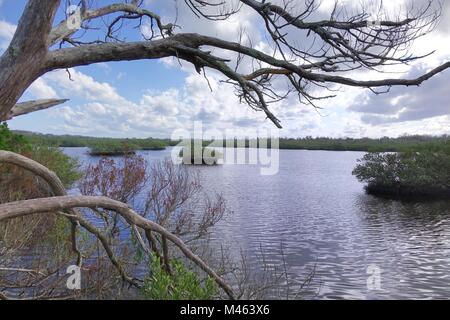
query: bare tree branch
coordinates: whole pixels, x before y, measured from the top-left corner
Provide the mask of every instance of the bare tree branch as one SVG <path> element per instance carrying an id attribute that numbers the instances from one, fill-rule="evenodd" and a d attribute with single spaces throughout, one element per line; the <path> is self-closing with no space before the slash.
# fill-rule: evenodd
<path id="1" fill-rule="evenodd" d="M 24 92 L 32 83 L 36 79 L 41 75 L 41 66 L 47 53 L 46 40 L 51 28 L 55 14 L 60 2 L 59 0 L 31 0 L 28 1 L 18 25 L 16 31 L 10 44 L 4 53 L 0 58 L 0 119 L 5 119 Z"/>
<path id="2" fill-rule="evenodd" d="M 446 63 L 427 73 L 415 79 L 389 79 L 362 81 L 347 77 L 331 75 L 324 73 L 319 73 L 310 71 L 309 65 L 297 65 L 288 61 L 275 58 L 252 48 L 237 43 L 200 35 L 187 34 L 178 34 L 169 38 L 143 42 L 123 43 L 110 43 L 89 45 L 73 48 L 60 49 L 49 53 L 46 68 L 47 70 L 66 68 L 100 62 L 110 61 L 152 59 L 172 56 L 180 58 L 193 63 L 198 69 L 209 67 L 217 70 L 236 82 L 245 101 L 256 110 L 263 110 L 271 121 L 281 129 L 280 121 L 269 111 L 264 95 L 264 88 L 255 79 L 264 75 L 283 75 L 288 76 L 297 75 L 300 79 L 304 79 L 318 83 L 336 83 L 351 86 L 369 88 L 374 87 L 397 86 L 411 86 L 418 85 L 450 67 L 450 62 Z M 277 68 L 265 68 L 257 70 L 250 75 L 241 75 L 230 68 L 223 59 L 213 56 L 207 51 L 199 50 L 200 46 L 210 46 L 236 52 L 256 59 Z M 304 96 L 311 98 L 305 91 Z M 257 95 L 252 97 L 251 92 Z"/>
<path id="3" fill-rule="evenodd" d="M 5 163 L 14 165 L 33 173 L 43 179 L 50 187 L 55 195 L 66 195 L 66 191 L 64 186 L 60 179 L 55 173 L 39 163 L 24 156 L 8 151 L 0 150 L 0 163 Z"/>
<path id="4" fill-rule="evenodd" d="M 8 120 L 14 117 L 30 113 L 41 110 L 47 109 L 54 106 L 62 104 L 68 101 L 68 99 L 44 99 L 40 100 L 36 100 L 28 101 L 16 104 L 10 112 L 8 118 L 3 120 Z"/>
<path id="5" fill-rule="evenodd" d="M 126 274 L 123 268 L 110 247 L 107 239 L 101 232 L 78 212 L 74 209 L 82 207 L 94 209 L 102 208 L 112 210 L 118 213 L 128 221 L 131 226 L 137 226 L 141 228 L 146 232 L 155 231 L 176 245 L 183 253 L 186 257 L 195 263 L 204 271 L 215 280 L 220 287 L 226 292 L 230 299 L 234 299 L 234 294 L 232 288 L 213 270 L 184 244 L 182 240 L 160 225 L 141 216 L 136 213 L 124 203 L 104 197 L 95 197 L 89 196 L 73 197 L 65 196 L 66 192 L 62 183 L 56 174 L 44 166 L 32 160 L 18 154 L 7 151 L 0 151 L 0 163 L 6 163 L 15 165 L 31 172 L 44 179 L 51 187 L 57 197 L 20 201 L 7 204 L 0 205 L 0 221 L 30 214 L 56 212 L 67 212 L 67 214 L 63 214 L 73 222 L 77 222 L 88 231 L 93 234 L 100 240 L 112 263 L 117 269 L 125 281 L 133 285 L 137 285 L 135 281 Z M 48 206 L 53 206 L 53 209 L 49 209 Z M 62 202 L 58 201 L 60 198 Z"/>
<path id="6" fill-rule="evenodd" d="M 93 19 L 120 12 L 131 14 L 135 17 L 141 17 L 145 16 L 150 18 L 155 21 L 163 37 L 163 32 L 171 33 L 174 26 L 173 24 L 163 24 L 161 18 L 156 14 L 148 10 L 143 9 L 132 3 L 115 3 L 110 5 L 96 9 L 89 10 L 85 10 L 81 17 L 83 22 L 92 20 Z M 70 28 L 66 21 L 63 21 L 51 31 L 48 37 L 47 46 L 50 47 L 58 42 L 67 38 L 79 30 Z M 126 19 L 126 16 L 121 17 Z"/>
<path id="7" fill-rule="evenodd" d="M 221 277 L 187 247 L 182 240 L 171 233 L 164 228 L 150 220 L 144 218 L 135 212 L 125 204 L 105 197 L 81 196 L 57 196 L 59 197 L 44 198 L 12 202 L 0 205 L 0 221 L 21 217 L 34 214 L 44 214 L 49 212 L 62 211 L 77 208 L 91 208 L 95 209 L 100 208 L 116 211 L 126 219 L 130 225 L 135 225 L 145 230 L 155 231 L 165 237 L 180 249 L 186 257 L 196 264 L 204 271 L 215 280 L 218 285 L 226 292 L 230 299 L 234 299 L 234 294 L 232 289 Z M 76 216 L 75 219 L 80 220 L 80 217 Z"/>
<path id="8" fill-rule="evenodd" d="M 376 26 L 367 8 L 362 3 L 360 12 L 350 13 L 336 3 L 328 19 L 316 21 L 310 19 L 319 8 L 316 0 L 306 0 L 300 3 L 290 0 L 284 0 L 274 4 L 265 1 L 247 0 L 236 1 L 234 7 L 225 1 L 185 0 L 185 4 L 199 17 L 211 20 L 227 19 L 244 5 L 259 13 L 274 51 L 270 54 L 254 49 L 251 44 L 238 43 L 191 33 L 174 34 L 175 23 L 164 23 L 159 15 L 143 7 L 143 1 L 119 2 L 96 8 L 90 8 L 90 2 L 82 1 L 81 16 L 83 33 L 90 31 L 89 23 L 101 19 L 105 31 L 104 40 L 83 41 L 74 37 L 79 33 L 63 21 L 50 31 L 51 22 L 59 1 L 29 1 L 10 48 L 0 59 L 0 119 L 8 119 L 16 114 L 10 112 L 24 91 L 35 79 L 52 70 L 86 65 L 100 62 L 164 58 L 175 57 L 192 63 L 200 74 L 205 67 L 214 68 L 228 79 L 223 81 L 234 85 L 238 97 L 256 111 L 262 111 L 277 127 L 281 127 L 280 121 L 269 109 L 270 104 L 283 99 L 295 91 L 301 101 L 314 105 L 314 100 L 329 98 L 335 95 L 313 96 L 310 88 L 329 89 L 334 84 L 368 88 L 398 86 L 414 86 L 449 68 L 448 62 L 415 79 L 358 80 L 342 73 L 359 69 L 382 71 L 378 68 L 397 64 L 406 64 L 425 56 L 413 56 L 409 51 L 411 44 L 417 39 L 432 31 L 440 16 L 441 9 L 438 1 L 431 0 L 422 6 L 412 6 L 392 19 L 381 5 L 375 13 Z M 137 20 L 139 28 L 143 23 L 143 19 L 148 19 L 152 35 L 142 35 L 147 41 L 128 42 L 120 38 L 118 32 L 127 20 Z M 211 54 L 211 48 L 227 50 L 239 54 L 237 68 L 231 68 L 229 60 Z M 238 67 L 244 58 L 250 59 L 254 67 L 251 72 L 239 71 Z M 274 86 L 276 77 L 286 77 L 285 89 Z M 300 33 L 309 39 L 306 45 L 295 40 Z M 59 42 L 61 46 L 60 50 L 47 51 Z M 76 47 L 62 47 L 63 42 Z"/>
<path id="9" fill-rule="evenodd" d="M 280 120 L 269 110 L 269 104 L 285 99 L 290 93 L 296 93 L 301 101 L 314 105 L 314 100 L 329 98 L 335 95 L 312 96 L 310 86 L 330 90 L 333 84 L 372 89 L 378 87 L 388 89 L 392 86 L 417 86 L 450 67 L 450 62 L 446 62 L 434 69 L 414 79 L 389 78 L 380 80 L 360 80 L 341 74 L 358 69 L 381 71 L 387 66 L 410 63 L 425 56 L 415 56 L 409 52 L 412 42 L 433 30 L 440 16 L 440 6 L 435 11 L 431 0 L 421 7 L 409 7 L 404 14 L 392 18 L 381 6 L 376 13 L 377 23 L 374 27 L 368 9 L 362 6 L 359 12 L 348 12 L 336 4 L 328 18 L 318 21 L 311 18 L 318 9 L 318 2 L 314 0 L 295 1 L 283 0 L 274 4 L 261 0 L 239 0 L 230 9 L 229 2 L 218 0 L 183 0 L 196 17 L 212 20 L 226 20 L 244 5 L 258 14 L 273 52 L 264 52 L 252 46 L 251 39 L 245 44 L 241 35 L 239 43 L 192 33 L 175 34 L 176 22 L 165 24 L 157 13 L 143 8 L 143 1 L 122 1 L 93 9 L 91 1 L 81 0 L 81 30 L 74 29 L 64 20 L 52 29 L 56 12 L 60 5 L 59 0 L 28 0 L 11 43 L 0 58 L 0 121 L 64 103 L 67 100 L 51 99 L 18 103 L 25 90 L 38 78 L 50 71 L 103 62 L 154 59 L 173 57 L 192 63 L 200 74 L 208 67 L 224 75 L 225 82 L 233 85 L 239 98 L 254 110 L 263 112 L 276 126 L 281 128 Z M 126 219 L 140 237 L 138 226 L 144 232 L 153 251 L 156 247 L 154 231 L 173 243 L 189 258 L 214 279 L 230 298 L 235 298 L 232 289 L 176 236 L 160 225 L 137 214 L 123 203 L 102 197 L 68 197 L 60 180 L 53 172 L 33 161 L 16 154 L 0 151 L 0 162 L 16 165 L 37 175 L 49 184 L 55 197 L 22 201 L 0 205 L 0 220 L 52 211 L 67 217 L 72 223 L 71 236 L 74 252 L 78 253 L 78 264 L 82 264 L 82 256 L 76 245 L 77 225 L 82 226 L 100 241 L 111 262 L 126 282 L 136 286 L 135 280 L 128 276 L 112 250 L 107 238 L 74 208 L 106 209 L 114 211 Z M 146 41 L 127 42 L 119 33 L 127 21 L 137 22 L 139 27 L 148 22 L 150 34 L 139 33 Z M 232 61 L 221 57 L 223 50 L 237 54 L 236 67 L 231 67 Z M 278 77 L 285 79 L 287 84 L 284 89 L 276 87 Z M 244 60 L 249 60 L 251 70 L 239 70 Z M 9 293 L 0 292 L 0 299 L 8 299 Z M 98 35 L 84 35 L 96 29 Z M 300 35 L 309 41 L 297 41 Z M 145 246 L 143 239 L 139 238 L 140 245 Z M 103 28 L 92 26 L 95 22 Z"/>

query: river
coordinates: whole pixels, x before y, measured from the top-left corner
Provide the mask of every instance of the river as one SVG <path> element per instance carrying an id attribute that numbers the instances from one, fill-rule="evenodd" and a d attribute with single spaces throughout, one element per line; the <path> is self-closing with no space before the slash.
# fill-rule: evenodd
<path id="1" fill-rule="evenodd" d="M 201 172 L 203 184 L 213 191 L 222 192 L 232 213 L 216 227 L 213 233 L 213 242 L 243 251 L 249 258 L 249 264 L 259 265 L 262 250 L 266 260 L 276 263 L 284 260 L 290 277 L 294 282 L 302 283 L 309 272 L 315 268 L 313 280 L 306 290 L 310 298 L 319 299 L 412 299 L 450 298 L 450 201 L 416 202 L 381 199 L 364 193 L 363 186 L 351 173 L 363 152 L 308 151 L 304 150 L 280 150 L 278 172 L 273 175 L 261 175 L 261 165 L 226 164 L 215 166 L 196 166 Z M 64 148 L 65 153 L 89 164 L 100 158 L 87 156 L 85 148 Z M 139 151 L 150 163 L 170 155 L 170 148 L 163 151 Z"/>

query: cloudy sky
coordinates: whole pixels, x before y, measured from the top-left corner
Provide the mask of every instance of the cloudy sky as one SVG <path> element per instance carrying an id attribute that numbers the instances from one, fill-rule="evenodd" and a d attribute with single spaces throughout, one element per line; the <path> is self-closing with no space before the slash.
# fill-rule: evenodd
<path id="1" fill-rule="evenodd" d="M 192 66 L 173 59 L 164 60 L 105 63 L 70 70 L 71 78 L 65 70 L 51 72 L 36 81 L 21 99 L 67 98 L 71 100 L 63 105 L 17 118 L 9 122 L 11 128 L 47 133 L 123 137 L 170 137 L 176 129 L 191 127 L 194 120 L 200 120 L 207 129 L 231 130 L 234 135 L 245 135 L 247 128 L 264 127 L 275 128 L 267 121 L 262 113 L 253 111 L 236 98 L 233 87 L 220 82 L 223 78 L 219 74 L 206 70 L 212 92 L 203 76 L 196 73 Z M 293 97 L 279 103 L 272 108 L 284 126 L 278 134 L 285 137 L 323 136 L 340 137 L 364 137 L 396 136 L 404 134 L 450 134 L 450 69 L 418 87 L 410 88 L 393 88 L 388 94 L 376 95 L 367 90 L 357 88 L 339 87 L 338 97 L 320 102 L 322 109 L 319 114 L 310 106 L 301 104 Z M 267 45 L 260 18 L 251 10 L 245 8 L 227 21 L 216 22 L 206 21 L 196 18 L 181 1 L 175 8 L 176 0 L 145 0 L 145 6 L 149 9 L 158 12 L 165 21 L 173 21 L 178 10 L 177 24 L 183 26 L 182 32 L 196 32 L 219 37 L 229 40 L 237 40 L 240 30 L 244 30 L 256 48 L 264 51 Z M 366 78 L 401 77 L 415 77 L 450 59 L 450 0 L 440 0 L 444 3 L 442 21 L 432 33 L 416 41 L 411 51 L 418 54 L 436 50 L 433 55 L 402 68 L 390 69 L 388 75 L 369 72 L 353 75 Z M 7 48 L 26 1 L 22 0 L 0 0 L 0 53 Z M 325 15 L 331 10 L 333 1 L 323 0 L 317 15 Z M 392 12 L 404 6 L 407 0 L 397 0 L 386 2 Z M 140 33 L 130 25 L 123 35 L 129 39 L 138 39 Z M 346 0 L 339 3 L 350 8 L 361 1 Z M 111 1 L 94 1 L 100 6 Z M 419 3 L 426 0 L 412 0 Z M 61 11 L 57 19 L 62 17 Z"/>

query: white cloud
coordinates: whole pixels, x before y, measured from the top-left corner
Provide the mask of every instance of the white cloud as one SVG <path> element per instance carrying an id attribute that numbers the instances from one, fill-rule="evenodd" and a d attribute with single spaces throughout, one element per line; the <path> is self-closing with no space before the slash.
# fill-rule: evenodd
<path id="1" fill-rule="evenodd" d="M 236 98 L 233 87 L 219 82 L 224 79 L 215 71 L 207 69 L 207 73 L 213 93 L 202 75 L 198 75 L 190 64 L 183 62 L 181 68 L 178 59 L 169 58 L 160 60 L 169 67 L 181 69 L 187 74 L 183 86 L 159 91 L 149 90 L 132 102 L 120 95 L 120 85 L 114 86 L 110 83 L 97 81 L 92 77 L 77 70 L 70 70 L 72 82 L 65 71 L 52 72 L 35 82 L 29 91 L 35 98 L 54 97 L 70 98 L 80 102 L 44 112 L 56 119 L 55 131 L 96 135 L 127 136 L 169 136 L 176 128 L 189 128 L 194 120 L 203 120 L 206 126 L 222 130 L 233 128 L 237 136 L 244 128 L 265 125 L 272 126 L 262 112 L 255 112 Z M 359 88 L 341 87 L 336 98 L 318 102 L 324 109 L 317 112 L 310 106 L 300 105 L 295 95 L 271 107 L 284 126 L 280 134 L 284 136 L 366 136 L 399 135 L 405 133 L 448 133 L 450 126 L 448 96 L 445 92 L 449 71 L 431 80 L 420 88 L 401 88 L 385 95 L 377 96 Z M 236 15 L 225 21 L 213 22 L 196 18 L 184 4 L 180 3 L 177 23 L 184 28 L 179 32 L 195 32 L 237 42 L 241 30 L 245 30 L 244 42 L 251 43 L 259 50 L 271 55 L 274 49 L 268 44 L 262 29 L 262 18 L 246 6 Z M 435 32 L 418 40 L 411 51 L 422 55 L 432 49 L 438 50 L 435 54 L 409 66 L 395 67 L 383 70 L 405 73 L 386 74 L 373 71 L 355 72 L 344 75 L 360 79 L 379 79 L 387 77 L 410 77 L 419 75 L 410 71 L 419 69 L 422 74 L 450 57 L 450 46 L 448 40 L 448 32 L 450 24 L 450 1 L 445 1 L 443 22 Z M 16 26 L 0 20 L 0 50 L 4 41 L 9 42 Z M 164 22 L 173 22 L 175 18 L 173 9 L 174 1 L 168 4 L 160 11 Z M 319 12 L 310 18 L 324 17 L 333 7 L 335 0 L 323 0 Z M 390 13 L 395 14 L 397 8 L 412 0 L 396 0 L 385 3 Z M 237 54 L 215 49 L 212 54 L 235 60 Z M 248 72 L 252 66 L 246 59 L 239 72 Z M 145 4 L 151 9 L 156 3 L 152 0 L 146 0 Z M 353 7 L 358 1 L 345 1 L 346 5 Z M 108 64 L 99 64 L 107 72 L 111 72 Z M 114 78 L 119 81 L 124 74 L 119 72 Z M 296 41 L 302 42 L 304 37 L 300 35 Z M 309 42 L 303 45 L 308 48 Z M 320 95 L 323 90 L 317 90 Z"/>
<path id="2" fill-rule="evenodd" d="M 392 88 L 390 94 L 369 97 L 367 96 L 359 103 L 350 103 L 349 110 L 361 113 L 363 122 L 372 125 L 416 121 L 450 114 L 450 93 L 448 89 L 448 83 L 450 80 L 450 72 L 445 72 L 434 77 L 423 84 L 419 87 L 410 88 L 406 87 L 398 87 Z M 408 78 L 413 78 L 425 72 L 425 70 L 420 68 L 413 68 L 408 75 Z"/>
<path id="3" fill-rule="evenodd" d="M 99 82 L 77 70 L 70 70 L 72 81 L 65 71 L 52 72 L 35 82 L 30 90 L 30 94 L 37 98 L 43 97 L 51 92 L 58 92 L 60 96 L 69 98 L 73 101 L 85 101 L 75 105 L 70 101 L 64 106 L 41 112 L 53 118 L 55 125 L 50 129 L 75 134 L 87 134 L 99 136 L 132 136 L 141 137 L 152 136 L 169 137 L 176 129 L 192 127 L 194 120 L 202 120 L 207 128 L 224 130 L 228 128 L 235 128 L 235 133 L 243 132 L 245 126 L 265 124 L 271 126 L 264 118 L 263 114 L 255 112 L 243 104 L 239 104 L 231 86 L 219 83 L 220 78 L 215 75 L 209 75 L 209 81 L 214 91 L 210 92 L 208 84 L 202 76 L 192 73 L 187 77 L 183 86 L 177 89 L 173 88 L 161 91 L 148 90 L 136 101 L 129 101 L 119 94 L 117 89 L 110 84 Z"/>
<path id="4" fill-rule="evenodd" d="M 47 82 L 47 81 L 42 78 L 41 78 L 37 80 L 28 88 L 28 92 L 36 99 L 42 99 L 59 98 L 56 92 Z"/>
<path id="5" fill-rule="evenodd" d="M 108 83 L 96 81 L 93 77 L 87 75 L 74 69 L 70 69 L 68 73 L 63 70 L 48 73 L 44 78 L 50 83 L 58 87 L 61 91 L 61 95 L 69 97 L 73 95 L 89 101 L 101 101 L 104 103 L 115 103 L 119 104 L 127 101 L 117 93 L 117 89 Z"/>

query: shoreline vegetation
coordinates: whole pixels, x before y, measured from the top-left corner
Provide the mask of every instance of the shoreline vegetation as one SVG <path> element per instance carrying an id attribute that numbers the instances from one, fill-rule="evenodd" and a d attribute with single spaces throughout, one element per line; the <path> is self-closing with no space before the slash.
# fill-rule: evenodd
<path id="1" fill-rule="evenodd" d="M 166 149 L 166 145 L 158 141 L 152 140 L 146 140 L 140 141 L 137 144 L 136 141 L 130 142 L 122 140 L 115 141 L 113 140 L 111 141 L 103 141 L 94 143 L 87 146 L 90 150 L 88 155 L 95 156 L 124 156 L 137 154 L 136 153 L 137 150 L 142 150 L 149 151 L 147 150 L 157 151 Z"/>
<path id="2" fill-rule="evenodd" d="M 165 150 L 168 145 L 167 140 L 148 138 L 149 139 L 123 138 L 91 137 L 87 136 L 57 135 L 47 135 L 24 131 L 12 131 L 16 134 L 26 137 L 28 141 L 32 144 L 47 145 L 53 147 L 87 147 L 90 149 L 89 154 L 92 156 L 116 156 L 133 155 L 139 150 L 152 150 L 154 151 Z"/>
<path id="3" fill-rule="evenodd" d="M 137 297 L 148 299 L 218 299 L 224 297 L 233 297 L 234 292 L 211 267 L 206 253 L 194 255 L 190 248 L 196 248 L 195 240 L 200 238 L 226 214 L 228 209 L 220 194 L 210 195 L 203 191 L 199 177 L 180 166 L 176 166 L 169 160 L 160 160 L 150 165 L 141 155 L 126 156 L 122 159 L 101 158 L 98 163 L 81 166 L 77 159 L 68 156 L 58 147 L 32 142 L 25 136 L 12 133 L 6 124 L 0 123 L 0 146 L 2 161 L 0 165 L 0 204 L 30 199 L 37 202 L 56 194 L 61 200 L 69 198 L 58 194 L 75 186 L 87 203 L 84 207 L 89 207 L 89 199 L 106 199 L 108 211 L 96 207 L 87 213 L 97 217 L 95 223 L 81 218 L 77 219 L 80 223 L 75 225 L 70 218 L 79 216 L 68 208 L 71 215 L 63 213 L 64 209 L 58 201 L 58 208 L 51 209 L 44 215 L 31 215 L 0 222 L 0 243 L 6 265 L 0 274 L 0 288 L 10 288 L 13 280 L 14 287 L 23 292 L 41 298 L 51 291 L 61 292 L 60 296 L 78 298 L 90 297 L 94 294 L 102 298 L 118 297 L 122 298 Z M 64 286 L 66 281 L 58 270 L 64 270 L 78 259 L 83 261 L 86 270 L 100 270 L 83 276 L 83 287 L 74 294 Z M 142 234 L 138 227 L 152 230 L 148 239 L 152 244 L 147 255 L 140 249 L 136 234 Z M 141 216 L 133 210 L 137 197 L 143 195 L 147 204 Z M 123 233 L 122 223 L 119 217 L 133 225 L 137 233 Z M 29 170 L 30 162 L 37 167 L 39 178 Z M 138 280 L 143 286 L 130 285 L 125 290 L 122 280 L 131 284 Z M 47 167 L 50 173 L 39 175 L 40 165 Z M 183 235 L 191 240 L 189 247 L 181 239 Z M 204 199 L 187 205 L 189 199 Z M 12 162 L 8 156 L 20 152 Z M 194 220 L 191 210 L 197 214 L 200 220 Z M 145 220 L 150 215 L 153 220 Z M 30 281 L 30 271 L 34 275 Z M 195 269 L 192 263 L 200 268 Z M 142 221 L 148 221 L 145 226 Z"/>
<path id="4" fill-rule="evenodd" d="M 102 143 L 96 144 L 89 147 L 90 148 L 89 155 L 94 156 L 101 156 L 105 157 L 112 156 L 125 156 L 134 155 L 136 151 L 134 151 L 137 147 L 129 144 L 123 143 L 118 143 L 114 142 L 106 143 Z"/>
<path id="5" fill-rule="evenodd" d="M 378 152 L 406 152 L 410 150 L 419 150 L 425 148 L 438 148 L 441 144 L 450 142 L 450 135 L 434 136 L 410 135 L 396 138 L 383 137 L 381 138 L 331 138 L 327 137 L 283 138 L 279 139 L 279 149 L 306 150 L 345 151 Z M 56 135 L 35 133 L 27 131 L 12 131 L 18 134 L 25 136 L 32 143 L 36 143 L 60 147 L 94 147 L 102 144 L 111 146 L 116 145 L 122 145 L 135 150 L 163 150 L 169 146 L 177 146 L 181 141 L 151 138 L 143 139 L 130 138 L 126 139 L 122 138 L 109 138 L 69 135 Z M 271 148 L 271 141 L 267 139 L 267 143 L 263 143 L 258 139 L 251 140 L 233 139 L 235 140 L 214 141 L 206 140 L 202 141 L 203 147 L 246 147 Z"/>
<path id="6" fill-rule="evenodd" d="M 450 199 L 450 143 L 447 142 L 442 144 L 439 148 L 424 148 L 396 153 L 367 153 L 363 158 L 358 160 L 358 164 L 352 172 L 360 182 L 366 183 L 365 190 L 369 194 L 390 198 L 407 200 L 410 199 L 418 200 L 435 199 Z"/>
<path id="7" fill-rule="evenodd" d="M 308 137 L 295 139 L 282 137 L 279 141 L 279 149 L 306 150 L 354 151 L 368 152 L 358 162 L 352 173 L 361 182 L 366 184 L 365 191 L 370 194 L 384 197 L 405 199 L 414 197 L 427 199 L 442 198 L 450 198 L 450 136 L 426 136 L 414 135 L 395 138 L 386 137 L 378 139 L 363 138 L 359 139 L 346 138 L 342 139 Z M 55 147 L 90 147 L 90 155 L 97 156 L 111 156 L 132 155 L 138 150 L 162 150 L 169 146 L 179 145 L 180 141 L 174 141 L 167 139 L 123 139 L 47 135 L 15 131 L 26 137 L 32 145 L 49 145 Z M 270 141 L 251 140 L 234 140 L 219 141 L 202 141 L 202 160 L 195 159 L 194 153 L 190 152 L 190 160 L 183 156 L 183 150 L 196 145 L 184 146 L 179 155 L 182 159 L 183 164 L 193 164 L 216 165 L 221 155 L 212 148 L 229 147 L 252 147 L 271 148 Z M 211 155 L 208 150 L 213 150 Z M 205 162 L 205 151 L 207 158 Z"/>

